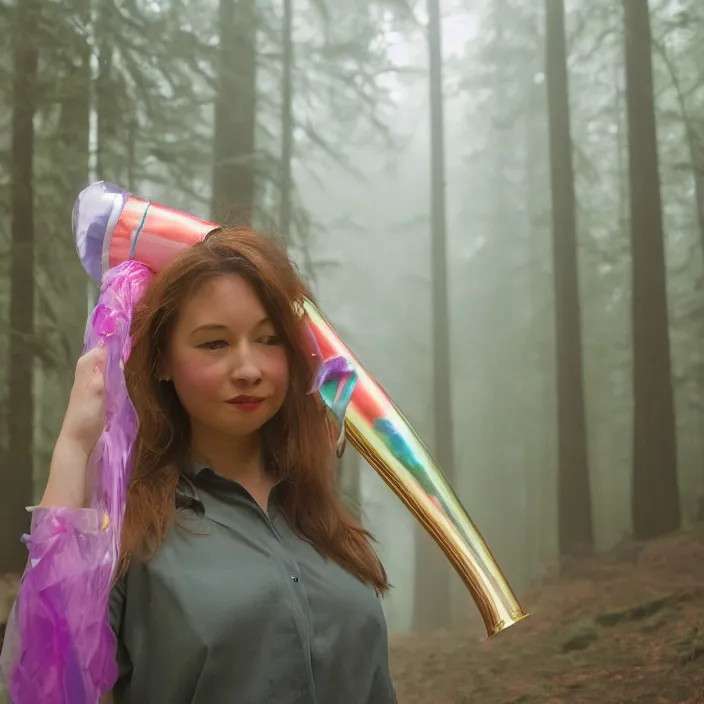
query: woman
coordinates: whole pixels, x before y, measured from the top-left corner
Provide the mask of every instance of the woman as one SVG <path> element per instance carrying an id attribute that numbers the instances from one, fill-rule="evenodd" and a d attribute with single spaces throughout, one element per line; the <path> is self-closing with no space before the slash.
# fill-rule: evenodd
<path id="1" fill-rule="evenodd" d="M 305 324 L 294 306 L 307 292 L 282 250 L 248 229 L 220 229 L 183 253 L 154 279 L 135 312 L 132 328 L 133 349 L 124 373 L 140 423 L 122 538 L 120 566 L 110 605 L 111 624 L 117 637 L 119 678 L 107 702 L 142 704 L 390 704 L 396 700 L 389 673 L 386 625 L 378 597 L 389 589 L 386 574 L 370 544 L 370 537 L 341 505 L 336 493 L 331 445 L 323 408 L 311 391 L 314 373 Z M 86 463 L 102 432 L 105 416 L 105 388 L 100 350 L 81 357 L 61 434 L 57 443 L 42 506 L 82 506 L 86 492 Z"/>

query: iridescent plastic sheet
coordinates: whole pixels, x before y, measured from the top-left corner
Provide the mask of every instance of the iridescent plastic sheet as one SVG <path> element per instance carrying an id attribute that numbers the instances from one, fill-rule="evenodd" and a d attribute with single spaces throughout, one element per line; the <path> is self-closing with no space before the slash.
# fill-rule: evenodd
<path id="1" fill-rule="evenodd" d="M 101 694 L 110 689 L 116 680 L 116 642 L 108 621 L 108 601 L 112 579 L 119 552 L 119 543 L 131 465 L 131 451 L 137 428 L 137 420 L 126 389 L 123 366 L 130 353 L 129 331 L 133 307 L 143 293 L 152 274 L 145 265 L 132 261 L 120 265 L 105 274 L 97 305 L 87 325 L 84 352 L 102 345 L 107 348 L 106 377 L 106 427 L 91 458 L 89 473 L 90 486 L 88 509 L 32 507 L 31 533 L 23 538 L 28 547 L 29 557 L 18 597 L 10 616 L 0 661 L 3 676 L 14 704 L 97 704 Z"/>

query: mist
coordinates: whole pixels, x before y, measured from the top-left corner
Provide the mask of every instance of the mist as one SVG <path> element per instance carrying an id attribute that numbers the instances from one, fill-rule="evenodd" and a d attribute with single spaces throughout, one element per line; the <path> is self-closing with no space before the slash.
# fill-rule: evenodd
<path id="1" fill-rule="evenodd" d="M 284 241 L 333 328 L 386 391 L 439 462 L 530 618 L 488 641 L 469 591 L 403 503 L 349 443 L 339 465 L 340 492 L 373 536 L 393 587 L 384 600 L 399 702 L 696 702 L 701 695 L 704 557 L 704 356 L 704 85 L 702 77 L 704 6 L 692 0 L 590 0 L 456 0 L 440 2 L 442 49 L 442 123 L 434 122 L 428 22 L 433 0 L 291 0 L 292 26 L 287 34 L 283 1 L 216 0 L 189 5 L 172 0 L 49 3 L 42 0 L 0 2 L 0 588 L 0 623 L 7 616 L 27 551 L 18 541 L 29 525 L 25 510 L 43 491 L 95 292 L 76 255 L 70 218 L 75 197 L 86 184 L 103 179 L 156 202 L 219 221 L 243 222 Z M 447 276 L 438 280 L 437 247 L 443 241 Z M 445 382 L 436 355 L 450 360 Z M 446 302 L 447 326 L 433 315 Z M 432 156 L 442 142 L 444 170 Z"/>

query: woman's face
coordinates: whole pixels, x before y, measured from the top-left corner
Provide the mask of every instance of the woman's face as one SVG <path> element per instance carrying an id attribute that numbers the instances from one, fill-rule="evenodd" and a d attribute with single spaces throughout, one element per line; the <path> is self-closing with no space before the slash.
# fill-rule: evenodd
<path id="1" fill-rule="evenodd" d="M 245 436 L 256 432 L 280 410 L 287 392 L 289 381 L 289 369 L 286 351 L 254 290 L 246 280 L 235 274 L 206 281 L 184 305 L 173 332 L 162 373 L 171 379 L 180 400 L 195 427 L 232 436 Z"/>

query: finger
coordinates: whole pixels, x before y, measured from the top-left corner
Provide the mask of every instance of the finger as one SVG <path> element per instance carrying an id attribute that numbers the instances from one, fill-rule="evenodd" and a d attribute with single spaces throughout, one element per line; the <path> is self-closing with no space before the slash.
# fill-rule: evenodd
<path id="1" fill-rule="evenodd" d="M 87 379 L 85 387 L 90 396 L 95 397 L 103 398 L 107 392 L 106 385 L 106 379 L 105 375 L 100 367 L 96 365 L 90 377 Z"/>
<path id="2" fill-rule="evenodd" d="M 95 374 L 100 375 L 104 374 L 107 362 L 107 350 L 94 348 L 83 355 L 78 361 L 76 367 L 76 378 L 90 379 Z"/>
<path id="3" fill-rule="evenodd" d="M 107 357 L 108 357 L 106 348 L 97 348 L 93 357 L 94 365 L 98 366 L 103 370 L 107 362 Z"/>
<path id="4" fill-rule="evenodd" d="M 91 350 L 91 354 L 95 357 L 99 358 L 103 358 L 107 357 L 107 348 L 103 340 L 101 339 L 96 347 Z"/>
<path id="5" fill-rule="evenodd" d="M 95 359 L 105 355 L 107 351 L 102 347 L 92 347 L 92 348 L 83 353 L 81 357 L 79 358 L 78 363 L 92 364 Z"/>
<path id="6" fill-rule="evenodd" d="M 103 347 L 95 347 L 85 354 L 85 358 L 86 362 L 86 366 L 93 368 L 97 365 L 104 366 L 107 360 L 107 349 Z"/>

